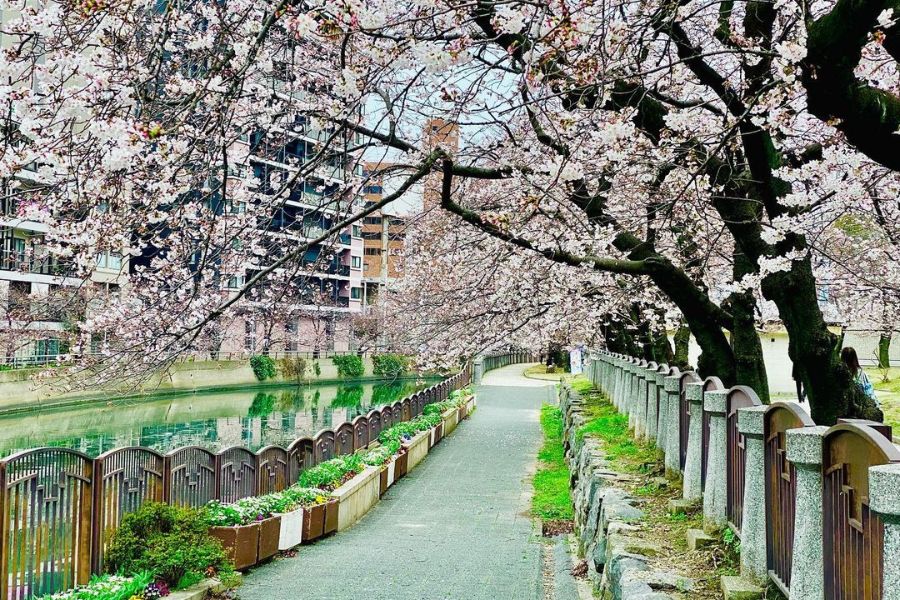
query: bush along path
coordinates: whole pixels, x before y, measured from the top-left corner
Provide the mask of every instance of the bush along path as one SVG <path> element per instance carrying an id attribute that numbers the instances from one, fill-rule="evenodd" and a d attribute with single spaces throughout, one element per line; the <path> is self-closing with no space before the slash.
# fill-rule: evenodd
<path id="1" fill-rule="evenodd" d="M 738 566 L 733 540 L 703 540 L 701 546 L 689 548 L 686 539 L 687 530 L 700 527 L 699 507 L 687 506 L 673 500 L 681 499 L 680 485 L 663 477 L 662 455 L 653 444 L 634 441 L 629 432 L 627 418 L 617 412 L 610 402 L 585 379 L 580 377 L 560 388 L 560 403 L 564 424 L 564 447 L 571 472 L 577 545 L 588 577 L 598 595 L 616 600 L 652 598 L 659 600 L 722 598 L 718 586 L 721 575 L 735 574 Z"/>
<path id="2" fill-rule="evenodd" d="M 539 447 L 541 434 L 537 416 L 541 405 L 554 397 L 555 388 L 520 378 L 524 365 L 514 365 L 488 372 L 484 385 L 477 387 L 478 409 L 454 434 L 431 450 L 426 461 L 398 482 L 366 516 L 344 532 L 298 549 L 295 557 L 283 557 L 250 571 L 238 593 L 242 600 L 293 600 L 300 598 L 339 600 L 447 600 L 542 599 L 540 538 L 529 515 L 530 490 L 529 473 Z M 490 385 L 502 379 L 504 385 Z"/>

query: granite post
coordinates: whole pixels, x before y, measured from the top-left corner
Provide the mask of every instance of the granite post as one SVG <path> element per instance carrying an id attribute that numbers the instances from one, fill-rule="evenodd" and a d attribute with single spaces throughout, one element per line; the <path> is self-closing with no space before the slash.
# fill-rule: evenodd
<path id="1" fill-rule="evenodd" d="M 702 404 L 704 383 L 700 382 L 686 383 L 685 395 L 689 405 L 690 414 L 688 444 L 683 479 L 683 499 L 688 500 L 699 500 L 703 496 L 702 481 L 702 447 L 703 425 L 703 408 Z"/>
<path id="2" fill-rule="evenodd" d="M 900 553 L 900 464 L 894 463 L 869 468 L 870 509 L 879 515 L 884 523 L 883 568 L 883 591 L 882 600 L 900 600 L 900 562 L 896 561 Z"/>
<path id="3" fill-rule="evenodd" d="M 665 458 L 665 468 L 667 473 L 677 474 L 681 471 L 680 456 L 680 412 L 679 408 L 680 398 L 680 375 L 665 376 L 664 383 L 666 395 L 667 412 Z"/>
<path id="4" fill-rule="evenodd" d="M 745 466 L 741 534 L 741 575 L 757 584 L 764 584 L 767 579 L 767 551 L 765 501 L 765 466 L 764 425 L 766 405 L 738 409 L 738 431 L 745 437 Z"/>
<path id="5" fill-rule="evenodd" d="M 703 513 L 704 529 L 709 533 L 717 533 L 727 525 L 726 516 L 727 475 L 726 470 L 727 437 L 726 426 L 726 408 L 727 390 L 707 391 L 704 395 L 704 411 L 710 415 L 710 428 L 706 478 L 703 497 Z"/>
<path id="6" fill-rule="evenodd" d="M 786 458 L 795 466 L 796 484 L 794 535 L 792 554 L 790 600 L 824 600 L 823 530 L 822 438 L 828 428 L 823 426 L 789 429 L 786 433 Z"/>

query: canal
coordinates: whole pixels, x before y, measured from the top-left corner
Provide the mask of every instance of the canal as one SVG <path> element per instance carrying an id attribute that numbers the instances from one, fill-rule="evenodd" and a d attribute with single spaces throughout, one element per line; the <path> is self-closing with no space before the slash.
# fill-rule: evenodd
<path id="1" fill-rule="evenodd" d="M 0 458 L 24 449 L 42 446 L 58 446 L 76 449 L 93 456 L 121 446 L 144 446 L 163 452 L 182 446 L 197 445 L 214 451 L 237 444 L 254 450 L 274 444 L 285 446 L 301 436 L 311 436 L 322 428 L 333 428 L 379 406 L 391 403 L 437 382 L 439 377 L 416 380 L 256 387 L 178 394 L 153 395 L 101 402 L 86 402 L 72 407 L 31 411 L 0 416 Z"/>

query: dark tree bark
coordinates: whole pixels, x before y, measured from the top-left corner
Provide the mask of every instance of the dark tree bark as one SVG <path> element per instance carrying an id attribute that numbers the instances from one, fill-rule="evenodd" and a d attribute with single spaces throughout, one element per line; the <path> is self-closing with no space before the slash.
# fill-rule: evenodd
<path id="1" fill-rule="evenodd" d="M 689 355 L 691 332 L 688 326 L 684 324 L 680 324 L 677 329 L 674 335 L 674 355 L 673 362 L 675 366 L 682 370 L 686 370 L 690 368 Z"/>
<path id="2" fill-rule="evenodd" d="M 886 369 L 890 368 L 890 345 L 892 337 L 892 331 L 881 332 L 878 347 L 878 367 L 881 369 Z"/>

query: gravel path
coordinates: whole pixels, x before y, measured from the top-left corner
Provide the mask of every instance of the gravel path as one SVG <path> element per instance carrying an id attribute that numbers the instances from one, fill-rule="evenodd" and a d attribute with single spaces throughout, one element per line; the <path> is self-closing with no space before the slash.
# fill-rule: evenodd
<path id="1" fill-rule="evenodd" d="M 434 449 L 416 469 L 390 489 L 383 499 L 357 524 L 349 530 L 301 549 L 296 557 L 277 560 L 248 574 L 238 593 L 242 600 L 455 600 L 495 599 L 536 600 L 541 597 L 540 531 L 535 530 L 528 512 L 531 486 L 529 482 L 541 436 L 538 417 L 540 405 L 554 395 L 553 383 L 526 379 L 520 375 L 528 365 L 513 365 L 489 372 L 477 390 L 478 407 L 472 417 Z"/>

